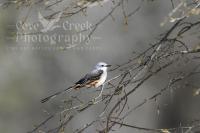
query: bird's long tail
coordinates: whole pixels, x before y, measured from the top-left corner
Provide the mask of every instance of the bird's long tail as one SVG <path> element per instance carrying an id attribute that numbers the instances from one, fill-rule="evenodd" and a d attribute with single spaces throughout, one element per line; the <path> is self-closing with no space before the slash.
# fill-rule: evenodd
<path id="1" fill-rule="evenodd" d="M 56 93 L 51 95 L 47 97 L 42 99 L 41 102 L 42 103 L 44 103 L 56 97 L 56 96 L 61 94 L 67 91 L 69 91 L 75 88 L 75 86 L 71 86 L 67 88 L 58 92 L 56 92 Z"/>

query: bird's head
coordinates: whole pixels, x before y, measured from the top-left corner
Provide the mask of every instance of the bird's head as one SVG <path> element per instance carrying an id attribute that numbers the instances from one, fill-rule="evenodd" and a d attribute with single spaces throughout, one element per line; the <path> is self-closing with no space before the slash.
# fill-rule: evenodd
<path id="1" fill-rule="evenodd" d="M 103 62 L 101 62 L 97 63 L 98 64 L 94 67 L 97 69 L 106 70 L 108 70 L 106 69 L 112 65 L 109 65 Z"/>

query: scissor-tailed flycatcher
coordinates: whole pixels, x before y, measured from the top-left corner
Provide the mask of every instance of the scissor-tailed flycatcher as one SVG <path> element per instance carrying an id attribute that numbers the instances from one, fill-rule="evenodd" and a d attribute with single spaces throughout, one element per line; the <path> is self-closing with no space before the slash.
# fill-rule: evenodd
<path id="1" fill-rule="evenodd" d="M 106 80 L 107 76 L 107 68 L 111 66 L 112 65 L 109 65 L 103 62 L 99 62 L 91 72 L 87 74 L 72 86 L 69 87 L 64 90 L 58 92 L 45 98 L 41 100 L 42 103 L 46 102 L 51 99 L 62 93 L 66 91 L 68 91 L 72 89 L 79 89 L 83 87 L 92 88 L 92 87 L 96 88 L 103 85 Z M 100 96 L 103 90 L 103 86 L 100 94 L 98 97 Z"/>

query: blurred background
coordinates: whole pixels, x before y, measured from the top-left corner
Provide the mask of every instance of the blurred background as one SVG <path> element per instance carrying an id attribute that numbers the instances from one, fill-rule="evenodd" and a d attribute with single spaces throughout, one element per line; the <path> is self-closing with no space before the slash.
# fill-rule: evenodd
<path id="1" fill-rule="evenodd" d="M 27 42 L 22 39 L 16 40 L 17 36 L 15 33 L 20 31 L 16 25 L 28 14 L 27 23 L 37 23 L 38 19 L 38 12 L 45 16 L 52 11 L 44 11 L 43 4 L 32 7 L 31 11 L 27 8 L 18 8 L 13 5 L 0 9 L 0 101 L 0 132 L 5 133 L 25 133 L 33 128 L 48 116 L 44 111 L 45 109 L 51 113 L 60 110 L 60 101 L 72 95 L 78 95 L 82 100 L 87 99 L 95 95 L 94 90 L 90 90 L 84 89 L 78 92 L 76 91 L 69 94 L 62 95 L 46 104 L 39 103 L 41 99 L 56 91 L 61 90 L 75 83 L 79 78 L 92 69 L 97 62 L 102 61 L 114 65 L 120 64 L 125 62 L 133 55 L 133 51 L 141 52 L 150 46 L 148 44 L 154 42 L 158 36 L 166 31 L 172 25 L 168 24 L 161 28 L 160 24 L 172 9 L 173 9 L 170 0 L 156 0 L 152 1 L 147 1 L 143 2 L 140 10 L 134 15 L 128 18 L 128 25 L 124 24 L 123 12 L 120 7 L 112 14 L 113 18 L 109 17 L 102 23 L 98 26 L 97 30 L 93 33 L 93 40 L 85 45 L 63 49 L 64 42 L 55 43 L 39 41 L 39 40 Z M 193 88 L 184 87 L 173 93 L 167 93 L 159 98 L 159 114 L 156 102 L 150 102 L 137 110 L 128 117 L 126 121 L 130 124 L 151 128 L 170 128 L 177 127 L 191 120 L 198 119 L 200 115 L 199 97 L 193 97 Z M 113 5 L 112 1 L 102 5 L 87 9 L 86 16 L 83 12 L 68 18 L 63 18 L 57 24 L 61 25 L 66 22 L 74 24 L 82 24 L 87 23 L 94 24 L 108 13 Z M 129 98 L 129 107 L 135 106 L 147 97 L 152 95 L 165 85 L 167 78 L 167 71 L 159 74 L 144 84 L 136 93 L 133 97 Z M 105 106 L 102 104 L 98 104 L 88 111 L 78 115 L 71 122 L 65 131 L 71 133 L 82 125 L 83 121 L 90 121 L 95 119 L 96 115 L 101 113 L 101 109 Z M 129 1 L 125 5 L 127 13 L 133 11 L 141 4 L 140 0 Z M 66 31 L 62 29 L 56 29 L 47 33 L 38 33 L 41 35 L 47 35 L 51 36 L 55 34 L 64 34 L 68 36 L 75 35 L 70 31 Z M 142 132 L 130 128 L 120 128 L 117 132 L 122 133 Z M 197 77 L 185 82 L 193 82 L 198 83 L 199 79 Z M 51 121 L 51 123 L 44 126 L 48 129 L 53 125 L 54 121 Z M 52 7 L 54 10 L 58 10 L 63 4 Z M 87 130 L 88 133 L 93 133 L 95 129 L 94 127 Z M 108 78 L 112 78 L 117 73 L 109 73 Z M 190 70 L 191 66 L 186 66 L 185 71 Z M 193 39 L 188 41 L 196 43 L 198 40 Z M 70 2 L 66 0 L 66 3 Z"/>

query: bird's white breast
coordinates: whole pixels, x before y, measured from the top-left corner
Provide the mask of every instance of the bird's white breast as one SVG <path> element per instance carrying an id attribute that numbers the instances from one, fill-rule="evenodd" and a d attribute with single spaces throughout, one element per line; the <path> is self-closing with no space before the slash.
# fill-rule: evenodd
<path id="1" fill-rule="evenodd" d="M 98 82 L 95 86 L 96 88 L 102 85 L 106 80 L 107 76 L 107 72 L 105 71 L 104 71 L 101 76 Z"/>

